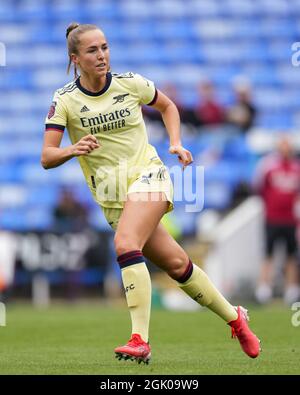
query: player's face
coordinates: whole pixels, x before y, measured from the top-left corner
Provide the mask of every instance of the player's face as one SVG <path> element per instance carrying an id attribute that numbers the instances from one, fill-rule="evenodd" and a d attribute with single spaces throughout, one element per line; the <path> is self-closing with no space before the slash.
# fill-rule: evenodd
<path id="1" fill-rule="evenodd" d="M 80 35 L 80 43 L 78 47 L 78 54 L 73 54 L 72 57 L 73 62 L 77 64 L 80 68 L 81 72 L 86 73 L 91 76 L 100 77 L 106 75 L 110 68 L 110 60 L 108 44 L 104 35 L 101 31 L 96 29 L 94 30 L 88 31 Z"/>
<path id="2" fill-rule="evenodd" d="M 291 144 L 288 139 L 283 138 L 279 141 L 278 145 L 278 149 L 281 155 L 285 158 L 290 158 L 293 154 L 293 149 Z"/>

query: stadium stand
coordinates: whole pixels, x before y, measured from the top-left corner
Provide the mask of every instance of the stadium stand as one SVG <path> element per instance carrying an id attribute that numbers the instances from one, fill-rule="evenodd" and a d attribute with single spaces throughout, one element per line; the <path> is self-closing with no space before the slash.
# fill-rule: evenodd
<path id="1" fill-rule="evenodd" d="M 82 23 L 96 23 L 105 31 L 112 50 L 112 66 L 114 71 L 121 72 L 133 70 L 156 82 L 158 87 L 169 81 L 177 86 L 181 102 L 188 107 L 195 107 L 197 99 L 196 85 L 205 76 L 212 80 L 223 104 L 228 106 L 232 101 L 232 79 L 238 75 L 248 76 L 253 88 L 253 99 L 258 111 L 256 126 L 269 130 L 294 128 L 299 122 L 299 93 L 295 86 L 300 80 L 300 73 L 291 63 L 291 45 L 299 36 L 300 1 L 276 0 L 246 0 L 242 1 L 224 0 L 221 8 L 218 0 L 151 0 L 103 1 L 89 0 L 10 0 L 0 5 L 0 41 L 5 44 L 7 52 L 7 66 L 0 68 L 0 194 L 0 228 L 12 230 L 48 229 L 51 225 L 51 211 L 57 200 L 60 185 L 73 185 L 81 199 L 92 206 L 91 198 L 75 159 L 61 168 L 46 171 L 41 168 L 39 160 L 43 135 L 44 121 L 54 91 L 73 77 L 66 75 L 67 58 L 65 40 L 65 28 L 73 19 Z M 220 160 L 205 170 L 205 207 L 223 210 L 229 207 L 235 186 L 241 181 L 250 180 L 256 155 L 247 147 L 244 136 L 236 136 L 224 148 Z M 195 158 L 211 144 L 209 129 L 188 136 L 188 144 Z M 167 154 L 165 137 L 155 141 L 156 147 L 168 166 L 173 162 Z M 183 222 L 183 233 L 194 232 L 195 219 L 189 216 Z M 97 222 L 94 217 L 92 223 L 100 229 L 108 229 L 99 210 Z M 184 218 L 182 205 L 178 204 L 177 215 Z M 65 135 L 64 145 L 69 141 Z"/>

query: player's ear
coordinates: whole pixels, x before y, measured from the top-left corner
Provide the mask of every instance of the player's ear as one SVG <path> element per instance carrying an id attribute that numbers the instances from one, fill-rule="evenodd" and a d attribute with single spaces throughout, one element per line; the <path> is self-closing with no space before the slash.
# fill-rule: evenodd
<path id="1" fill-rule="evenodd" d="M 78 55 L 77 55 L 73 53 L 71 54 L 71 58 L 72 62 L 76 65 L 79 65 L 79 62 Z"/>

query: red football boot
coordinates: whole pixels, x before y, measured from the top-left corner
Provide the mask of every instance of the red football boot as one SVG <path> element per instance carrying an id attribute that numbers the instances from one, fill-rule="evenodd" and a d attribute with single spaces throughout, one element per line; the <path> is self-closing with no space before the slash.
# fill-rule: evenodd
<path id="1" fill-rule="evenodd" d="M 115 348 L 116 358 L 120 359 L 131 360 L 135 360 L 139 363 L 143 362 L 148 365 L 151 357 L 151 351 L 149 343 L 144 342 L 139 334 L 132 334 L 131 338 L 126 345 Z"/>
<path id="2" fill-rule="evenodd" d="M 238 339 L 243 350 L 248 356 L 252 358 L 256 358 L 259 354 L 261 350 L 260 344 L 260 340 L 256 336 L 250 329 L 247 322 L 249 319 L 248 314 L 246 309 L 240 306 L 237 307 L 238 317 L 237 319 L 228 323 L 231 327 L 232 333 L 232 338 L 238 338 Z"/>

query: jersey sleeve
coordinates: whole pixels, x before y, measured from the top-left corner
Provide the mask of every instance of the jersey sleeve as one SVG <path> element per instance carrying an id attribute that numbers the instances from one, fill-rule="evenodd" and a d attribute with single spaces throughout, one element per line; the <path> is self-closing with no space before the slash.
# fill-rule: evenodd
<path id="1" fill-rule="evenodd" d="M 153 82 L 149 80 L 138 74 L 134 74 L 134 78 L 137 90 L 137 92 L 140 98 L 140 102 L 143 104 L 149 105 L 153 105 L 155 103 L 157 96 L 157 91 L 155 86 Z"/>
<path id="2" fill-rule="evenodd" d="M 276 165 L 275 159 L 272 154 L 269 154 L 269 155 L 259 160 L 259 161 L 254 172 L 252 182 L 252 187 L 254 191 L 258 194 L 262 194 L 267 182 L 267 179 L 270 172 L 274 166 L 275 163 Z"/>
<path id="3" fill-rule="evenodd" d="M 55 92 L 52 103 L 51 103 L 48 114 L 47 115 L 45 121 L 45 130 L 48 131 L 55 130 L 63 133 L 65 128 L 67 124 L 67 112 L 64 104 L 60 96 L 57 92 Z"/>

